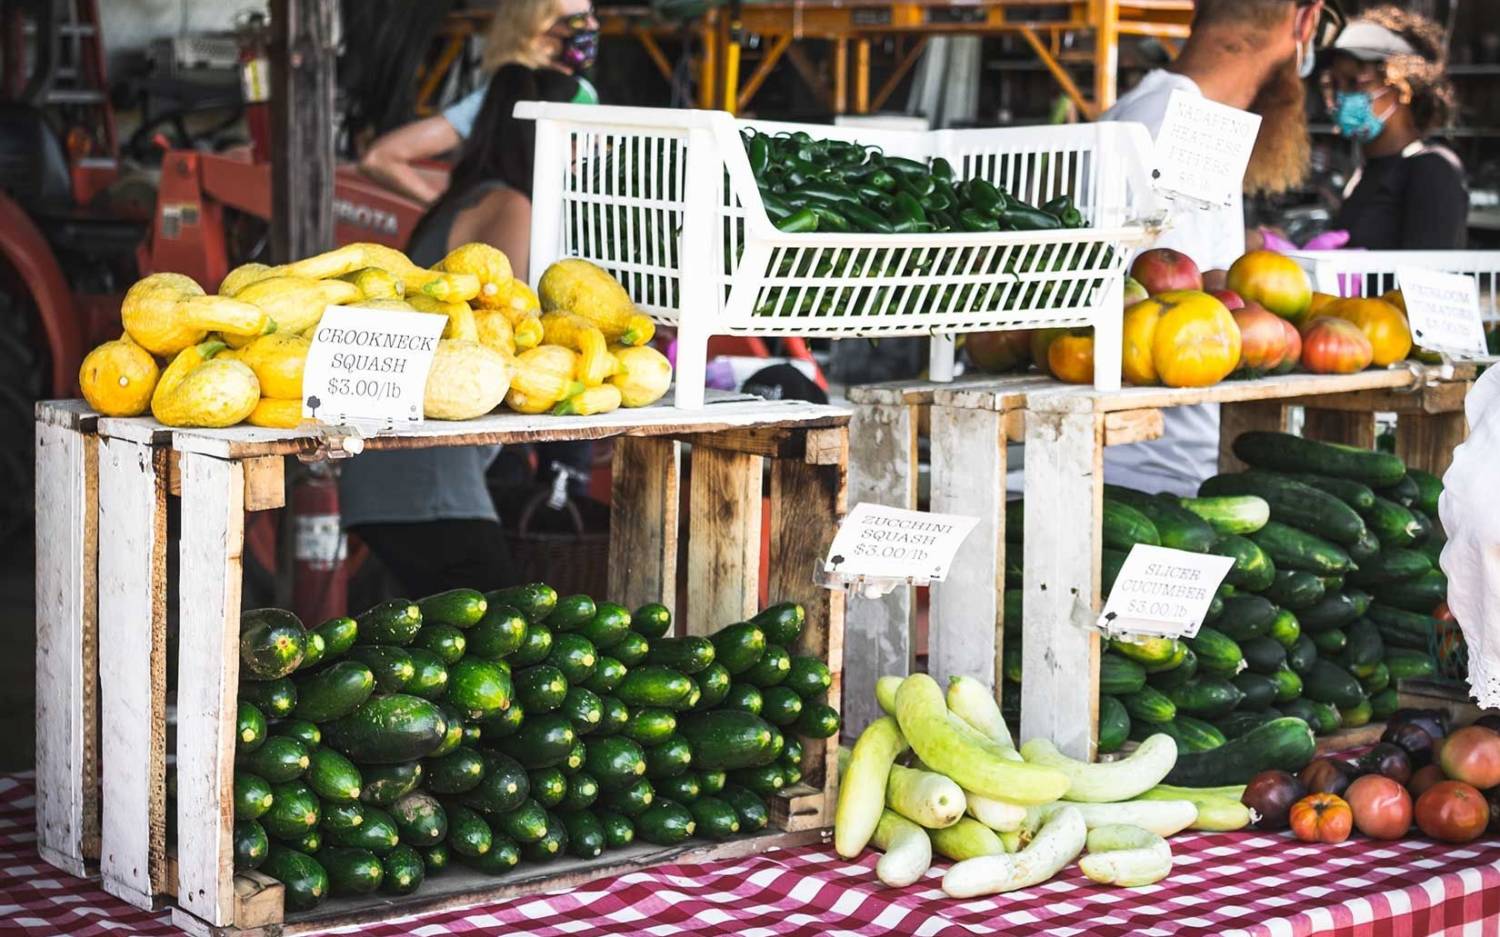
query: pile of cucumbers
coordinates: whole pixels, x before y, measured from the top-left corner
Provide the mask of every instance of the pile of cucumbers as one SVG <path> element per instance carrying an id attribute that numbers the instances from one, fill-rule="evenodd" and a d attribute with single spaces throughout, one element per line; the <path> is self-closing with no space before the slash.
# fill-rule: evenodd
<path id="1" fill-rule="evenodd" d="M 805 620 L 803 607 L 785 602 L 707 636 L 672 637 L 672 614 L 659 603 L 635 609 L 534 584 L 487 593 L 462 588 L 415 601 L 389 600 L 354 618 L 338 617 L 309 630 L 289 611 L 263 608 L 242 614 L 235 786 L 235 868 L 259 870 L 283 882 L 290 911 L 310 909 L 328 895 L 407 894 L 455 861 L 494 875 L 566 855 L 588 859 L 637 840 L 668 847 L 695 836 L 718 840 L 763 829 L 769 822 L 768 797 L 802 780 L 802 737 L 826 739 L 839 732 L 839 714 L 825 701 L 832 675 L 823 660 L 793 653 Z"/>
<path id="2" fill-rule="evenodd" d="M 1106 485 L 1103 514 L 1102 587 L 1107 594 L 1131 546 L 1141 543 L 1233 557 L 1234 563 L 1199 633 L 1190 640 L 1113 641 L 1100 660 L 1099 749 L 1107 753 L 1159 731 L 1172 735 L 1183 752 L 1204 755 L 1178 766 L 1173 784 L 1219 783 L 1214 778 L 1261 758 L 1278 740 L 1256 731 L 1287 715 L 1302 719 L 1319 735 L 1384 719 L 1397 709 L 1397 681 L 1435 675 L 1429 641 L 1437 624 L 1432 615 L 1446 599 L 1446 579 L 1437 564 L 1444 537 L 1436 516 L 1441 480 L 1428 473 L 1408 468 L 1394 455 L 1271 432 L 1247 432 L 1233 442 L 1233 453 L 1250 468 L 1206 480 L 1195 498 L 1182 499 Z M 1009 683 L 1021 681 L 1020 504 L 1007 509 L 1008 554 L 1004 672 Z M 1018 692 L 1002 695 L 1017 719 Z"/>

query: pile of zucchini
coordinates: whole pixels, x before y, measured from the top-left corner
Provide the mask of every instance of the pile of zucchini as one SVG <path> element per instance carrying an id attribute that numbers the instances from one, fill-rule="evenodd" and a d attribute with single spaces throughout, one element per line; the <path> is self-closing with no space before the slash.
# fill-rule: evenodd
<path id="1" fill-rule="evenodd" d="M 1283 433 L 1249 432 L 1235 440 L 1232 451 L 1251 468 L 1210 478 L 1200 486 L 1198 498 L 1180 499 L 1106 485 L 1103 518 L 1102 587 L 1107 594 L 1131 546 L 1142 543 L 1232 557 L 1235 562 L 1200 632 L 1191 640 L 1114 641 L 1101 658 L 1099 748 L 1106 753 L 1155 733 L 1171 734 L 1185 753 L 1171 783 L 1212 785 L 1259 762 L 1280 740 L 1259 731 L 1284 715 L 1302 719 L 1319 735 L 1384 719 L 1397 709 L 1397 680 L 1433 676 L 1437 665 L 1429 650 L 1436 607 L 1446 599 L 1446 579 L 1437 564 L 1444 538 L 1435 516 L 1442 482 L 1432 474 L 1408 468 L 1393 454 L 1319 442 Z M 1008 683 L 1021 683 L 1021 506 L 1015 503 L 1007 509 L 1008 554 L 1004 675 Z M 1009 718 L 1019 718 L 1019 692 L 1004 693 Z"/>
<path id="2" fill-rule="evenodd" d="M 670 846 L 694 836 L 719 839 L 760 830 L 770 821 L 766 798 L 801 779 L 802 744 L 795 736 L 826 739 L 839 731 L 839 714 L 825 702 L 832 675 L 822 660 L 790 653 L 806 617 L 801 606 L 785 602 L 706 637 L 671 637 L 672 615 L 658 603 L 631 610 L 582 595 L 560 598 L 548 585 L 535 584 L 483 594 L 464 588 L 418 600 L 388 600 L 356 618 L 336 618 L 309 630 L 288 610 L 246 611 L 241 620 L 234 847 L 236 869 L 257 869 L 283 882 L 289 910 L 308 910 L 328 895 L 407 894 L 454 861 L 493 874 L 567 855 L 588 859 L 636 840 Z"/>

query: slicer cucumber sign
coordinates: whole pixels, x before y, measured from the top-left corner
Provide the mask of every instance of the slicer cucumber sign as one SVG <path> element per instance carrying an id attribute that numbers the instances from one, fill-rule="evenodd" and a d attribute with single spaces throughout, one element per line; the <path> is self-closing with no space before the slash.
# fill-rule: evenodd
<path id="1" fill-rule="evenodd" d="M 304 374 L 303 416 L 337 424 L 351 420 L 372 420 L 390 422 L 414 422 L 422 420 L 426 379 L 447 317 L 425 313 L 329 306 L 314 331 Z"/>
<path id="2" fill-rule="evenodd" d="M 1156 546 L 1136 545 L 1123 562 L 1097 625 L 1106 632 L 1192 638 L 1199 629 L 1217 590 L 1234 563 L 1231 557 L 1200 554 Z"/>

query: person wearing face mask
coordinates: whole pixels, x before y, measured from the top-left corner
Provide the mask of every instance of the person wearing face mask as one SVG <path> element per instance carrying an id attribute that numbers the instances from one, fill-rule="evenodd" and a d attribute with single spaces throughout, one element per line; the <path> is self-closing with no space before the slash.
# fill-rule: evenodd
<path id="1" fill-rule="evenodd" d="M 1351 178 L 1333 227 L 1349 231 L 1349 246 L 1377 250 L 1460 249 L 1465 246 L 1469 203 L 1461 161 L 1450 149 L 1427 139 L 1432 133 L 1445 125 L 1455 110 L 1454 89 L 1445 74 L 1446 54 L 1442 30 L 1426 18 L 1391 5 L 1366 11 L 1345 30 L 1333 47 L 1332 62 L 1323 76 L 1323 87 L 1337 131 L 1357 143 L 1364 163 Z"/>
<path id="2" fill-rule="evenodd" d="M 1282 193 L 1301 182 L 1308 168 L 1310 148 L 1304 108 L 1304 79 L 1313 73 L 1318 46 L 1331 41 L 1342 22 L 1341 10 L 1330 0 L 1197 0 L 1190 36 L 1170 67 L 1150 72 L 1101 119 L 1142 122 L 1153 135 L 1159 132 L 1172 92 L 1179 91 L 1259 114 L 1263 119 L 1243 185 L 1254 194 Z M 1166 409 L 1163 438 L 1154 441 L 1107 448 L 1105 455 L 1106 481 L 1152 492 L 1195 494 L 1199 482 L 1217 472 L 1220 420 L 1216 403 Z M 1206 209 L 1180 208 L 1155 246 L 1176 248 L 1194 259 L 1201 270 L 1227 269 L 1246 249 L 1242 199 L 1236 196 L 1230 205 Z"/>
<path id="3" fill-rule="evenodd" d="M 589 0 L 501 0 L 495 7 L 484 49 L 483 67 L 488 74 L 508 63 L 557 70 L 578 79 L 577 91 L 571 103 L 599 103 L 598 93 L 585 76 L 597 56 L 600 29 Z M 433 203 L 443 192 L 442 182 L 416 168 L 419 161 L 434 159 L 457 149 L 471 136 L 489 86 L 488 82 L 436 115 L 405 125 L 374 140 L 359 162 L 361 171 L 387 187 L 424 204 Z"/>

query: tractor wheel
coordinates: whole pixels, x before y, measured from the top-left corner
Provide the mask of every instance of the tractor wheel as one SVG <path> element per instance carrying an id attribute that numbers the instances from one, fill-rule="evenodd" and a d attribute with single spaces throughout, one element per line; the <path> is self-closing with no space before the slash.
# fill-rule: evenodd
<path id="1" fill-rule="evenodd" d="M 36 310 L 29 293 L 13 291 L 0 291 L 0 543 L 11 543 L 14 537 L 28 533 L 33 522 L 35 506 L 34 470 L 35 432 L 34 425 L 35 403 L 44 396 L 47 367 L 34 342 Z"/>

